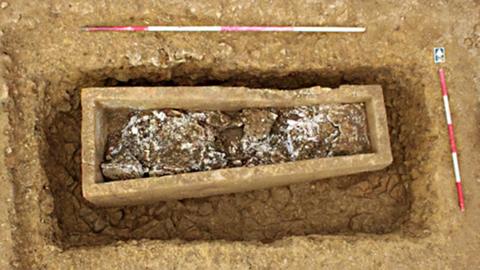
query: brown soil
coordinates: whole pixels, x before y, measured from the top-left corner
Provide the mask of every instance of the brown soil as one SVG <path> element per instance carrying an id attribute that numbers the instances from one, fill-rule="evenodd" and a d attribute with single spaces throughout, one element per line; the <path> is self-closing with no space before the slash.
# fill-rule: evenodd
<path id="1" fill-rule="evenodd" d="M 0 70 L 7 83 L 9 99 L 6 103 L 9 119 L 7 133 L 10 143 L 2 143 L 8 169 L 2 172 L 2 185 L 13 185 L 14 193 L 12 201 L 5 200 L 11 231 L 13 251 L 11 266 L 22 269 L 89 268 L 216 268 L 309 268 L 472 268 L 478 265 L 480 206 L 477 165 L 480 158 L 474 147 L 480 143 L 478 135 L 478 57 L 480 4 L 471 1 L 419 3 L 412 1 L 385 3 L 366 1 L 355 3 L 341 1 L 280 3 L 260 2 L 253 5 L 240 1 L 227 4 L 222 1 L 201 1 L 193 3 L 141 3 L 132 0 L 114 4 L 100 1 L 69 2 L 61 0 L 41 3 L 18 0 L 0 10 L 2 54 Z M 251 192 L 169 202 L 143 206 L 104 209 L 93 206 L 81 198 L 80 143 L 80 88 L 93 86 L 136 85 L 235 85 L 257 88 L 293 89 L 316 85 L 335 87 L 343 84 L 381 84 L 385 95 L 394 162 L 382 171 Z M 363 34 L 286 34 L 249 33 L 241 34 L 80 33 L 78 27 L 84 24 L 272 24 L 281 25 L 292 23 L 300 25 L 332 24 L 341 25 L 367 25 L 368 31 Z M 440 45 L 447 47 L 447 73 L 467 201 L 467 213 L 460 215 L 457 208 L 440 93 L 432 57 L 432 48 Z M 1 221 L 7 215 L 0 212 Z"/>

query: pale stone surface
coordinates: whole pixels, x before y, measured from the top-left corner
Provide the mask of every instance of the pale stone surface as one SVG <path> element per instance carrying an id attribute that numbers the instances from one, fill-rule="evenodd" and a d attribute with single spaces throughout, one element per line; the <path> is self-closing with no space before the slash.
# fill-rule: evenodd
<path id="1" fill-rule="evenodd" d="M 9 173 L 5 164 L 5 156 L 12 153 L 8 139 L 7 133 L 5 132 L 8 127 L 8 112 L 0 111 L 0 147 L 0 173 L 0 240 L 0 269 L 9 269 L 11 261 L 13 261 L 14 255 L 13 251 L 12 230 L 13 223 L 10 217 L 14 210 L 13 201 L 13 188 Z M 11 62 L 10 57 L 4 54 L 0 56 L 0 102 L 3 103 L 8 99 L 8 90 L 7 83 L 5 79 L 6 69 Z M 0 104 L 1 109 L 4 105 Z"/>
<path id="2" fill-rule="evenodd" d="M 1 54 L 0 57 L 0 102 L 1 102 L 5 101 L 8 97 L 8 90 L 9 90 L 7 82 L 5 78 L 7 74 L 7 64 L 8 66 L 11 62 L 11 58 L 7 55 L 5 54 Z"/>
<path id="3" fill-rule="evenodd" d="M 14 210 L 13 203 L 13 188 L 9 173 L 5 165 L 5 157 L 6 149 L 2 148 L 0 151 L 0 200 L 1 204 L 0 211 L 0 240 L 0 269 L 9 269 L 10 263 L 14 258 L 12 237 L 11 233 L 13 224 L 9 217 Z M 0 130 L 6 130 L 8 121 L 7 113 L 0 113 Z M 0 134 L 0 145 L 4 146 L 8 146 L 8 138 L 2 131 Z"/>

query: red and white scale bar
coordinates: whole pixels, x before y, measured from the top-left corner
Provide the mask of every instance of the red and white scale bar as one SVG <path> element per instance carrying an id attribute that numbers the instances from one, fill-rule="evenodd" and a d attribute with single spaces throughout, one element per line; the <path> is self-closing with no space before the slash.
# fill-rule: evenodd
<path id="1" fill-rule="evenodd" d="M 107 31 L 147 32 L 314 32 L 337 33 L 342 33 L 365 32 L 366 28 L 364 27 L 341 27 L 319 26 L 86 26 L 81 29 L 88 32 Z"/>
<path id="2" fill-rule="evenodd" d="M 460 171 L 457 152 L 457 149 L 455 141 L 453 125 L 450 109 L 448 94 L 446 83 L 444 70 L 441 67 L 438 72 L 439 72 L 441 87 L 443 98 L 446 119 L 448 127 L 449 138 L 451 149 L 452 158 L 455 177 L 456 187 L 457 191 L 458 201 L 461 211 L 465 211 L 464 198 L 462 187 Z"/>

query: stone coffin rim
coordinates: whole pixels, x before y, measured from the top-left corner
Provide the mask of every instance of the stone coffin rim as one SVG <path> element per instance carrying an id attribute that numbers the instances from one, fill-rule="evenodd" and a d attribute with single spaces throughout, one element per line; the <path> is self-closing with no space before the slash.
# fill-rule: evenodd
<path id="1" fill-rule="evenodd" d="M 242 87 L 224 87 L 216 86 L 194 87 L 124 87 L 84 88 L 81 93 L 82 111 L 82 195 L 89 201 L 98 206 L 118 206 L 150 203 L 161 201 L 190 198 L 245 191 L 298 183 L 332 177 L 382 169 L 392 163 L 392 158 L 382 88 L 378 85 L 344 85 L 336 89 L 317 87 L 294 90 L 253 89 Z M 314 159 L 251 167 L 242 167 L 155 177 L 143 178 L 120 181 L 104 182 L 99 168 L 103 157 L 106 135 L 104 113 L 105 109 L 136 109 L 141 110 L 167 108 L 198 110 L 234 110 L 244 108 L 275 107 L 288 107 L 335 103 L 365 102 L 369 135 L 373 153 Z"/>

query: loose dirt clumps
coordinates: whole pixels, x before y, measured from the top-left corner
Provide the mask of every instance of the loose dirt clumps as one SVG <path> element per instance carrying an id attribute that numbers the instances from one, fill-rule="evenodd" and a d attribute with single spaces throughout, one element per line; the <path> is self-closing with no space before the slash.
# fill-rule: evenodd
<path id="1" fill-rule="evenodd" d="M 283 109 L 247 109 L 231 112 L 209 111 L 183 111 L 170 109 L 132 112 L 121 130 L 109 135 L 105 159 L 101 166 L 103 174 L 108 180 L 116 180 L 157 176 L 241 166 L 251 166 L 342 155 L 364 153 L 369 150 L 369 142 L 364 104 L 333 104 Z"/>

